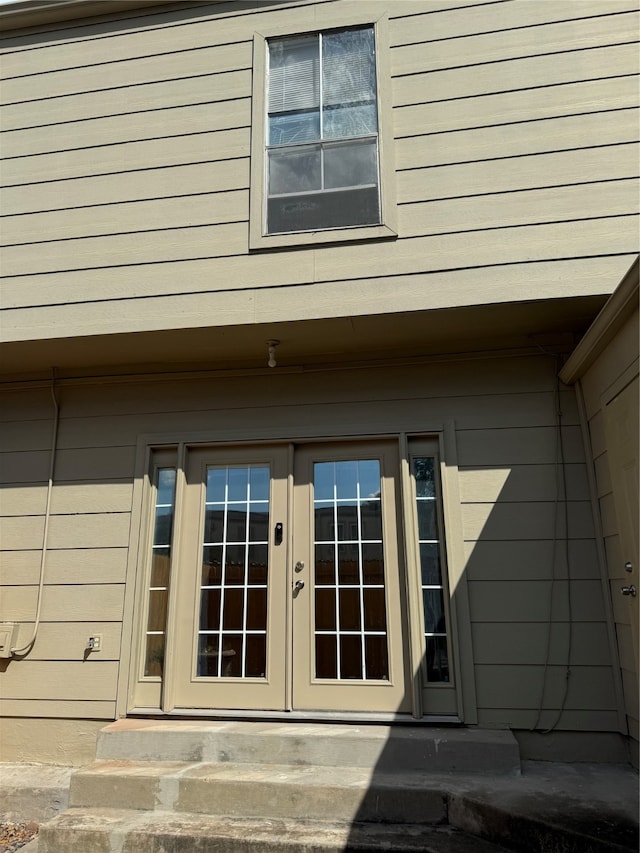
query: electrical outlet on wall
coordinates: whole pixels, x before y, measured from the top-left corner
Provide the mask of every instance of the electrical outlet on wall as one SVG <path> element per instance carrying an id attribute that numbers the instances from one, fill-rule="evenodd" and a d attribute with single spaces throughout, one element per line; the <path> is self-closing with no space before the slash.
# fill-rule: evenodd
<path id="1" fill-rule="evenodd" d="M 86 648 L 90 651 L 97 652 L 102 650 L 102 634 L 93 634 L 89 636 Z"/>

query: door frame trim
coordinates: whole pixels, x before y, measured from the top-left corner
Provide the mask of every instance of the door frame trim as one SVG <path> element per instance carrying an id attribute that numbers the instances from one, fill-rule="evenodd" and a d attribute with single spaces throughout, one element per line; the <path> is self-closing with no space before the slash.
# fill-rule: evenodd
<path id="1" fill-rule="evenodd" d="M 319 434 L 312 429 L 283 434 L 282 427 L 261 429 L 258 436 L 256 428 L 237 430 L 226 429 L 212 434 L 211 430 L 184 431 L 180 430 L 139 434 L 136 445 L 130 535 L 126 570 L 121 655 L 116 702 L 116 718 L 131 715 L 155 716 L 218 717 L 277 719 L 281 712 L 286 719 L 310 719 L 426 723 L 476 724 L 478 719 L 474 672 L 474 661 L 463 543 L 461 537 L 462 524 L 457 462 L 455 422 L 425 424 L 425 430 L 365 432 L 356 429 L 345 434 L 344 425 L 340 434 Z M 296 712 L 291 709 L 291 685 L 287 685 L 288 693 L 286 711 L 225 711 L 205 709 L 173 709 L 169 679 L 172 663 L 168 666 L 161 692 L 162 700 L 156 708 L 136 703 L 135 691 L 140 651 L 141 619 L 139 606 L 147 538 L 144 525 L 148 515 L 150 461 L 154 451 L 172 449 L 179 453 L 178 468 L 184 473 L 184 460 L 188 449 L 209 446 L 213 448 L 281 443 L 288 446 L 291 463 L 295 445 L 392 440 L 397 443 L 400 464 L 398 472 L 399 507 L 404 519 L 410 498 L 406 491 L 403 470 L 407 439 L 431 438 L 438 441 L 441 453 L 442 512 L 445 520 L 444 539 L 448 557 L 449 584 L 451 590 L 451 571 L 457 571 L 456 596 L 449 599 L 452 626 L 451 643 L 456 669 L 457 715 L 417 714 L 423 710 L 415 701 L 416 686 L 409 690 L 414 710 L 408 714 L 341 712 Z M 404 545 L 402 552 L 406 606 L 410 606 L 411 567 Z M 410 628 L 408 635 L 409 653 L 412 659 L 415 654 Z M 293 490 L 293 469 L 290 464 L 288 489 Z M 169 614 L 175 606 L 175 596 L 170 596 Z M 401 540 L 406 541 L 404 520 L 402 520 Z M 288 518 L 288 537 L 292 536 L 292 523 Z M 293 501 L 289 500 L 289 512 L 293 514 Z"/>

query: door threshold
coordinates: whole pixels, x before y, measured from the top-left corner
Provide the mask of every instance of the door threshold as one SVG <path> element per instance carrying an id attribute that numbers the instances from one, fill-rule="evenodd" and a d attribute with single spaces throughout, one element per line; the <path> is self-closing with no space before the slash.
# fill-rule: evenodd
<path id="1" fill-rule="evenodd" d="M 164 712 L 156 708 L 134 708 L 127 712 L 126 717 L 141 717 L 159 719 L 186 719 L 247 721 L 254 720 L 279 722 L 290 721 L 329 723 L 333 722 L 340 723 L 426 725 L 462 725 L 462 720 L 455 715 L 425 715 L 417 719 L 409 713 L 389 712 L 320 711 L 227 710 L 205 709 L 178 709 L 168 712 Z"/>

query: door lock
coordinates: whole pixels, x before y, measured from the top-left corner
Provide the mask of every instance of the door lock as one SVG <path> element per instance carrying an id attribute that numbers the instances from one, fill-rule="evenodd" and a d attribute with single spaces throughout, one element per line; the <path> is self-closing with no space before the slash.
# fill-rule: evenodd
<path id="1" fill-rule="evenodd" d="M 624 568 L 626 572 L 631 573 L 633 570 L 633 566 L 631 562 L 626 562 L 624 566 Z"/>
<path id="2" fill-rule="evenodd" d="M 296 562 L 296 563 L 294 568 L 296 572 L 301 572 L 304 568 L 304 562 L 300 561 Z"/>
<path id="3" fill-rule="evenodd" d="M 294 585 L 294 592 L 296 592 L 300 590 L 305 587 L 304 586 L 305 584 L 303 580 L 297 580 Z"/>
<path id="4" fill-rule="evenodd" d="M 629 586 L 624 586 L 620 588 L 621 594 L 624 596 L 629 596 L 636 597 L 637 593 L 636 587 L 633 585 L 627 585 Z"/>

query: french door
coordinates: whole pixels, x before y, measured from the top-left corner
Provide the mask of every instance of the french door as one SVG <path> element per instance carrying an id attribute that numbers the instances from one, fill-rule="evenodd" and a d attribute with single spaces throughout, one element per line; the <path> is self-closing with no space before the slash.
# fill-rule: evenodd
<path id="1" fill-rule="evenodd" d="M 392 442 L 357 442 L 345 444 L 227 448 L 195 448 L 189 451 L 177 554 L 175 628 L 172 656 L 173 705 L 178 708 L 293 710 L 409 711 L 404 662 L 403 606 L 398 540 L 398 451 Z"/>

